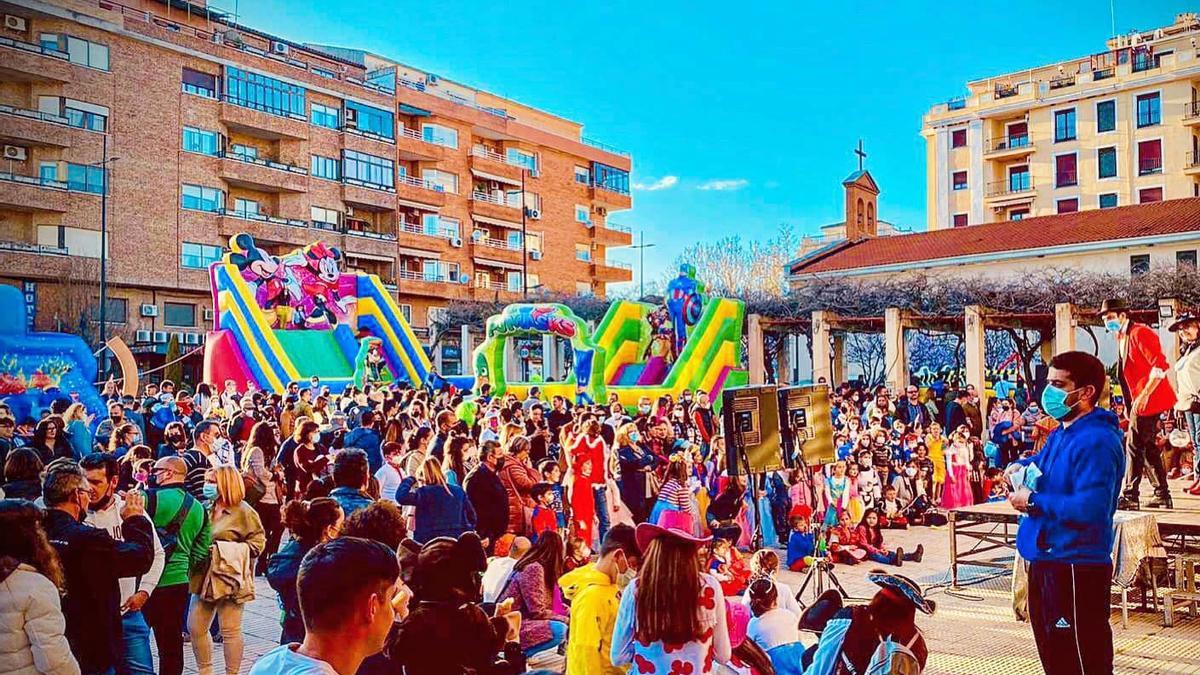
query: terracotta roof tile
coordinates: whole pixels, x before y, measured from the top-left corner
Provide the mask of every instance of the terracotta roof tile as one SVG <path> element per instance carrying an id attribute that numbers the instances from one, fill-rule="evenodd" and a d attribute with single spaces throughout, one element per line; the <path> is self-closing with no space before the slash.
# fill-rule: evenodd
<path id="1" fill-rule="evenodd" d="M 974 255 L 1173 234 L 1200 230 L 1200 198 L 1188 198 L 1139 205 L 1029 218 L 910 234 L 880 237 L 845 243 L 792 265 L 791 274 L 813 274 L 885 265 L 912 263 Z"/>

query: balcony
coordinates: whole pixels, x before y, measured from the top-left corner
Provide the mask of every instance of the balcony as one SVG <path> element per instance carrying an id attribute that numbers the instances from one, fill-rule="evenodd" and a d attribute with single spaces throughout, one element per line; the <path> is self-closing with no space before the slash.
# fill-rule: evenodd
<path id="1" fill-rule="evenodd" d="M 390 211 L 396 209 L 396 192 L 395 188 L 369 183 L 351 178 L 342 177 L 342 200 L 352 206 L 372 211 Z"/>
<path id="2" fill-rule="evenodd" d="M 0 105 L 0 141 L 7 143 L 60 147 L 70 147 L 70 127 L 66 117 L 35 110 L 17 108 L 6 105 Z"/>
<path id="3" fill-rule="evenodd" d="M 482 190 L 473 190 L 471 194 L 471 208 L 473 212 L 486 217 L 510 221 L 519 221 L 521 216 L 521 208 L 519 203 L 510 203 L 504 193 L 500 191 L 490 193 Z"/>
<path id="4" fill-rule="evenodd" d="M 1076 75 L 1062 75 L 1054 77 L 1049 80 L 1049 89 L 1052 91 L 1071 87 L 1076 84 Z"/>
<path id="5" fill-rule="evenodd" d="M 419 161 L 435 160 L 442 158 L 445 152 L 442 146 L 425 141 L 420 131 L 397 125 L 396 152 L 400 160 Z"/>
<path id="6" fill-rule="evenodd" d="M 400 269 L 396 274 L 398 289 L 403 294 L 432 296 L 445 299 L 458 296 L 451 290 L 457 286 L 461 286 L 456 279 L 452 281 L 448 275 L 420 270 Z"/>
<path id="7" fill-rule="evenodd" d="M 1146 72 L 1158 69 L 1161 64 L 1160 55 L 1148 54 L 1142 52 L 1140 56 L 1135 57 L 1132 61 L 1131 70 L 1132 73 Z"/>
<path id="8" fill-rule="evenodd" d="M 633 238 L 631 228 L 606 221 L 591 228 L 592 236 L 592 240 L 596 243 L 608 247 L 615 247 L 628 246 L 633 243 Z"/>
<path id="9" fill-rule="evenodd" d="M 1184 105 L 1183 122 L 1185 126 L 1191 126 L 1200 125 L 1200 101 L 1192 101 Z"/>
<path id="10" fill-rule="evenodd" d="M 248 233 L 257 240 L 275 242 L 300 246 L 310 243 L 315 235 L 311 232 L 308 221 L 271 216 L 261 212 L 255 213 L 225 208 L 218 211 L 218 231 L 223 236 L 231 236 L 241 233 Z"/>
<path id="11" fill-rule="evenodd" d="M 521 264 L 524 251 L 522 246 L 513 244 L 506 240 L 482 236 L 483 232 L 477 232 L 471 239 L 472 254 L 481 256 L 503 262 Z"/>
<path id="12" fill-rule="evenodd" d="M 229 130 L 245 133 L 253 137 L 271 140 L 289 139 L 308 140 L 309 124 L 306 117 L 285 114 L 280 111 L 270 111 L 254 107 L 233 97 L 227 95 L 222 97 L 219 115 L 220 121 L 226 124 Z"/>
<path id="13" fill-rule="evenodd" d="M 6 37 L 0 37 L 0 81 L 51 82 L 65 83 L 72 81 L 72 70 L 66 53 L 44 47 L 40 45 L 11 39 Z"/>
<path id="14" fill-rule="evenodd" d="M 444 190 L 434 183 L 416 177 L 405 175 L 399 175 L 397 181 L 396 195 L 402 200 L 435 207 L 445 206 L 447 197 Z"/>
<path id="15" fill-rule="evenodd" d="M 453 230 L 428 230 L 419 222 L 413 222 L 402 218 L 397 225 L 399 246 L 404 247 L 413 247 L 420 250 L 443 249 L 449 245 L 449 240 L 457 236 Z"/>
<path id="16" fill-rule="evenodd" d="M 999 160 L 1024 156 L 1033 152 L 1036 148 L 1027 134 L 1021 134 L 988 139 L 984 154 L 987 158 Z"/>
<path id="17" fill-rule="evenodd" d="M 0 256 L 4 261 L 5 274 L 19 278 L 64 279 L 71 276 L 73 264 L 68 249 L 22 242 L 0 241 Z M 76 256 L 75 260 L 89 261 L 93 259 Z"/>
<path id="18" fill-rule="evenodd" d="M 68 187 L 65 182 L 47 179 L 36 176 L 28 176 L 6 172 L 0 172 L 0 206 L 20 211 L 46 211 L 66 213 L 70 203 Z"/>
<path id="19" fill-rule="evenodd" d="M 1187 153 L 1184 166 L 1184 173 L 1187 175 L 1200 175 L 1200 157 L 1197 152 L 1193 151 Z"/>
<path id="20" fill-rule="evenodd" d="M 597 281 L 608 282 L 625 282 L 632 281 L 633 277 L 632 265 L 628 263 L 612 260 L 599 260 L 591 262 L 590 269 L 590 273 Z"/>
<path id="21" fill-rule="evenodd" d="M 503 183 L 507 183 L 520 187 L 522 180 L 522 174 L 525 169 L 521 166 L 509 162 L 505 156 L 482 146 L 477 145 L 472 148 L 471 155 L 471 167 L 474 174 L 478 177 Z"/>
<path id="22" fill-rule="evenodd" d="M 308 169 L 301 167 L 230 152 L 222 153 L 220 176 L 231 185 L 267 192 L 306 192 L 309 186 Z"/>
<path id="23" fill-rule="evenodd" d="M 1020 92 L 1019 85 L 997 84 L 994 90 L 994 98 L 997 100 L 1017 96 Z"/>
<path id="24" fill-rule="evenodd" d="M 1138 157 L 1138 176 L 1144 176 L 1160 174 L 1163 172 L 1162 156 L 1150 156 L 1148 157 Z"/>
<path id="25" fill-rule="evenodd" d="M 589 198 L 594 202 L 608 206 L 610 208 L 621 210 L 631 208 L 632 202 L 630 194 L 627 189 L 619 189 L 600 183 L 592 182 L 589 186 Z"/>
<path id="26" fill-rule="evenodd" d="M 987 186 L 985 201 L 992 204 L 1013 203 L 1032 200 L 1037 193 L 1031 177 L 989 182 Z"/>
<path id="27" fill-rule="evenodd" d="M 1093 71 L 1093 81 L 1099 81 L 1112 78 L 1116 76 L 1116 70 L 1115 66 L 1109 66 L 1104 68 L 1098 68 Z"/>
<path id="28" fill-rule="evenodd" d="M 395 140 L 350 126 L 344 126 L 340 129 L 343 133 L 343 144 L 345 148 L 368 154 L 387 157 L 392 157 L 396 153 Z"/>

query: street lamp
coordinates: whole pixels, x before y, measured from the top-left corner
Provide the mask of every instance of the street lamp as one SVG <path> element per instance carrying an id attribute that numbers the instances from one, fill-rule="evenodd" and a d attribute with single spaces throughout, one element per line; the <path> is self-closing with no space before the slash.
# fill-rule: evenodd
<path id="1" fill-rule="evenodd" d="M 107 204 L 110 187 L 110 171 L 107 165 L 120 159 L 119 156 L 109 158 L 107 149 L 108 141 L 107 130 L 102 137 L 102 161 L 88 165 L 102 168 L 101 217 L 101 238 L 99 296 L 100 311 L 99 315 L 100 343 L 103 348 L 107 341 Z M 108 370 L 107 365 L 108 359 L 106 353 L 100 363 L 102 369 L 101 376 L 107 375 Z"/>
<path id="2" fill-rule="evenodd" d="M 645 243 L 644 238 L 644 230 L 639 230 L 639 244 L 629 247 L 639 251 L 639 301 L 645 297 L 644 288 L 644 249 L 655 247 L 656 243 Z"/>

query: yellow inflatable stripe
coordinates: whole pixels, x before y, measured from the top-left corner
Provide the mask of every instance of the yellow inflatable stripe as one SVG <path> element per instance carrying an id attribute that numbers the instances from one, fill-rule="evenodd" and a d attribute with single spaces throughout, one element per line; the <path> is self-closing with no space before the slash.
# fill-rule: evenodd
<path id="1" fill-rule="evenodd" d="M 412 383 L 420 385 L 421 381 L 415 368 L 408 357 L 400 341 L 383 315 L 373 298 L 359 298 L 358 305 L 358 315 L 369 315 L 374 316 L 389 341 L 394 347 Z"/>
<path id="2" fill-rule="evenodd" d="M 279 362 L 290 380 L 298 381 L 302 378 L 290 358 L 274 335 L 273 329 L 269 327 L 259 314 L 254 313 L 253 317 L 247 319 L 253 322 L 265 339 L 267 346 Z M 238 273 L 230 271 L 228 275 L 235 291 L 248 308 L 257 308 L 258 306 L 245 281 Z M 247 340 L 255 339 L 253 333 L 246 333 Z"/>
<path id="3" fill-rule="evenodd" d="M 374 275 L 368 275 L 371 283 L 380 297 L 384 298 L 388 308 L 397 319 L 406 339 L 415 347 L 420 363 L 426 372 L 430 372 L 433 368 L 424 349 L 420 345 L 410 326 L 404 318 L 402 313 L 392 297 L 382 285 L 381 279 Z M 386 323 L 381 312 L 378 316 L 381 324 Z M 397 352 L 406 352 L 398 342 Z"/>
<path id="4" fill-rule="evenodd" d="M 273 368 L 262 351 L 258 342 L 254 339 L 241 307 L 231 298 L 227 298 L 228 290 L 222 290 L 219 295 L 220 304 L 222 311 L 226 311 L 238 326 L 252 355 L 260 369 L 267 377 L 274 391 L 283 391 L 284 383 L 280 382 Z"/>
<path id="5" fill-rule="evenodd" d="M 631 319 L 636 320 L 641 320 L 640 312 L 639 308 L 636 304 L 625 301 L 618 301 L 619 305 L 614 312 L 613 320 L 609 322 L 604 334 L 595 337 L 596 344 L 607 347 L 611 345 L 611 341 L 615 339 L 611 334 L 620 331 L 622 324 Z"/>
<path id="6" fill-rule="evenodd" d="M 635 342 L 624 342 L 617 350 L 615 354 L 610 354 L 606 363 L 604 378 L 606 384 L 611 382 L 617 370 L 623 365 L 638 360 L 637 349 L 639 345 Z"/>

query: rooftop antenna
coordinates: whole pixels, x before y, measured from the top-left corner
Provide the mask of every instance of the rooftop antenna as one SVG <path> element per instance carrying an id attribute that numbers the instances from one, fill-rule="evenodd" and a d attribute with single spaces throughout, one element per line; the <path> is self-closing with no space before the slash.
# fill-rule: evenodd
<path id="1" fill-rule="evenodd" d="M 1115 18 L 1115 0 L 1110 0 L 1110 11 L 1112 37 L 1116 37 L 1117 35 L 1116 25 Z"/>

